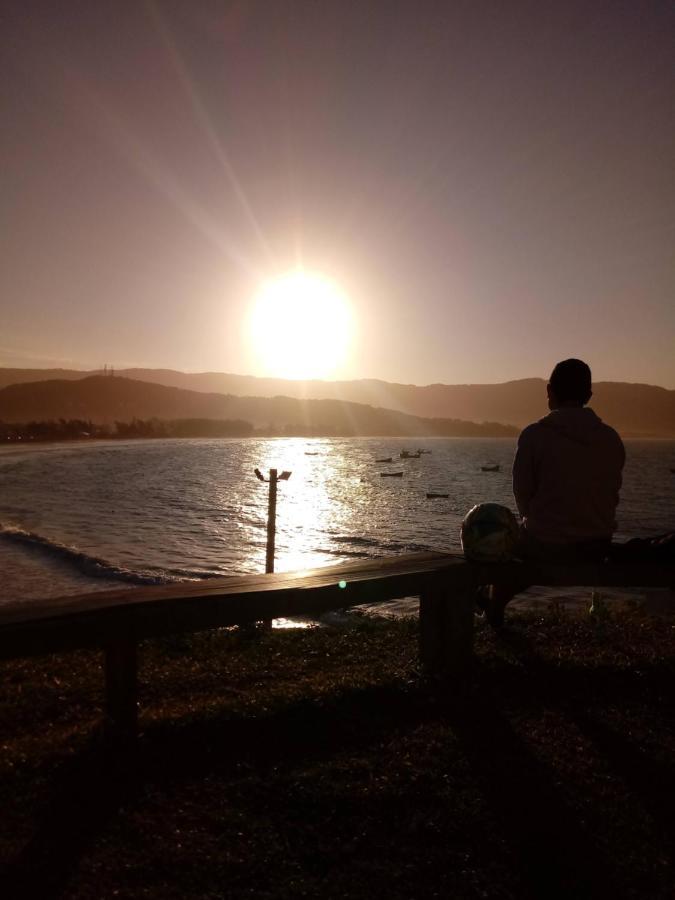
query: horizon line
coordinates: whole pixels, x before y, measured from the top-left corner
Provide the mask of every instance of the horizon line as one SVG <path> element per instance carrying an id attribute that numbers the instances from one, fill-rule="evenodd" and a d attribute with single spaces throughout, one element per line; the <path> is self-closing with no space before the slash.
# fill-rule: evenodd
<path id="1" fill-rule="evenodd" d="M 449 382 L 437 381 L 420 384 L 413 382 L 389 381 L 383 378 L 365 377 L 336 379 L 316 378 L 297 379 L 279 376 L 244 374 L 214 370 L 193 371 L 161 366 L 128 365 L 123 367 L 107 366 L 108 371 L 112 370 L 118 375 L 129 371 L 170 372 L 188 376 L 221 376 L 262 381 L 275 381 L 299 385 L 306 384 L 348 384 L 362 382 L 376 382 L 399 386 L 424 388 L 435 387 L 489 387 L 528 381 L 540 381 L 547 382 L 547 377 L 534 375 L 508 379 L 497 382 Z M 57 365 L 47 366 L 42 365 L 18 366 L 0 364 L 0 370 L 49 371 L 79 372 L 91 375 L 104 374 L 107 365 L 89 368 Z M 593 384 L 624 384 L 657 388 L 668 391 L 674 391 L 675 387 L 671 388 L 658 384 L 642 381 L 630 381 L 593 378 Z"/>

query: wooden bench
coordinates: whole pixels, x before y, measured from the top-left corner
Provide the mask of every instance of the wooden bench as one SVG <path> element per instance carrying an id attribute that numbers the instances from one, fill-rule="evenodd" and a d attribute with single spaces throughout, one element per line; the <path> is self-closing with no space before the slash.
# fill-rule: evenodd
<path id="1" fill-rule="evenodd" d="M 373 602 L 383 603 L 411 595 L 420 597 L 420 659 L 428 675 L 454 681 L 466 675 L 472 654 L 475 587 L 484 584 L 588 585 L 594 587 L 675 587 L 675 566 L 596 564 L 561 565 L 524 563 L 481 565 L 467 562 L 463 557 L 438 552 L 414 554 L 348 563 L 300 572 L 225 577 L 219 579 L 106 591 L 47 600 L 18 602 L 0 607 L 0 660 L 100 646 L 104 653 L 106 723 L 110 734 L 128 740 L 137 733 L 137 643 L 146 638 L 238 625 L 282 617 L 317 616 L 325 612 Z"/>

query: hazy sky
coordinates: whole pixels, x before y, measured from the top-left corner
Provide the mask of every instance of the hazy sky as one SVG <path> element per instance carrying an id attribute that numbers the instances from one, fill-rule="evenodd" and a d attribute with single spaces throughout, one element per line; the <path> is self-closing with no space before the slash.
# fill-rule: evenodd
<path id="1" fill-rule="evenodd" d="M 141 366 L 263 374 L 243 336 L 244 322 L 260 281 L 291 270 L 299 261 L 339 283 L 350 298 L 358 329 L 351 359 L 335 377 L 374 377 L 412 383 L 492 382 L 548 374 L 555 360 L 573 355 L 588 359 L 597 379 L 643 381 L 675 388 L 675 3 L 646 0 L 537 2 L 273 0 L 23 2 L 5 4 L 0 25 L 1 156 L 0 365 Z"/>

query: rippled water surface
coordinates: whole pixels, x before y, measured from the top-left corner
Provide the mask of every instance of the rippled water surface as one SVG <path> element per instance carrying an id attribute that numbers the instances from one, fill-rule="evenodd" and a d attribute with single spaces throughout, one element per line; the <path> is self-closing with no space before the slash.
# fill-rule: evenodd
<path id="1" fill-rule="evenodd" d="M 515 446 L 513 439 L 315 439 L 234 439 L 104 442 L 1 448 L 0 453 L 0 564 L 3 574 L 2 602 L 107 587 L 119 582 L 140 583 L 264 570 L 268 487 L 255 479 L 254 467 L 292 470 L 291 480 L 279 484 L 276 571 L 307 568 L 356 557 L 373 557 L 426 549 L 459 550 L 459 526 L 464 513 L 477 502 L 492 500 L 514 508 L 509 474 Z M 675 442 L 627 442 L 628 458 L 619 513 L 619 538 L 673 530 L 675 503 Z M 419 446 L 433 451 L 416 459 L 399 459 L 400 450 Z M 481 465 L 499 464 L 500 472 L 481 472 Z M 404 472 L 401 478 L 381 478 L 381 472 Z M 426 499 L 427 492 L 448 493 L 448 498 Z M 392 456 L 392 463 L 376 463 L 377 459 Z"/>

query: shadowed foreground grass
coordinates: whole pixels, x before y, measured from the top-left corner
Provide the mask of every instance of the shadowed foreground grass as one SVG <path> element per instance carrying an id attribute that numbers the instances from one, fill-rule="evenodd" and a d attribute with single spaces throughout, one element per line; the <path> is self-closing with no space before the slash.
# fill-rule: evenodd
<path id="1" fill-rule="evenodd" d="M 229 631 L 143 644 L 141 662 L 143 735 L 134 758 L 106 754 L 97 737 L 102 679 L 98 654 L 82 653 L 3 664 L 0 694 L 0 776 L 2 885 L 6 898 L 277 898 L 672 897 L 675 892 L 675 624 L 632 612 L 599 624 L 558 614 L 519 614 L 501 639 L 478 624 L 476 662 L 470 683 L 460 696 L 424 682 L 417 668 L 417 621 L 353 617 L 351 626 L 246 636 Z"/>

